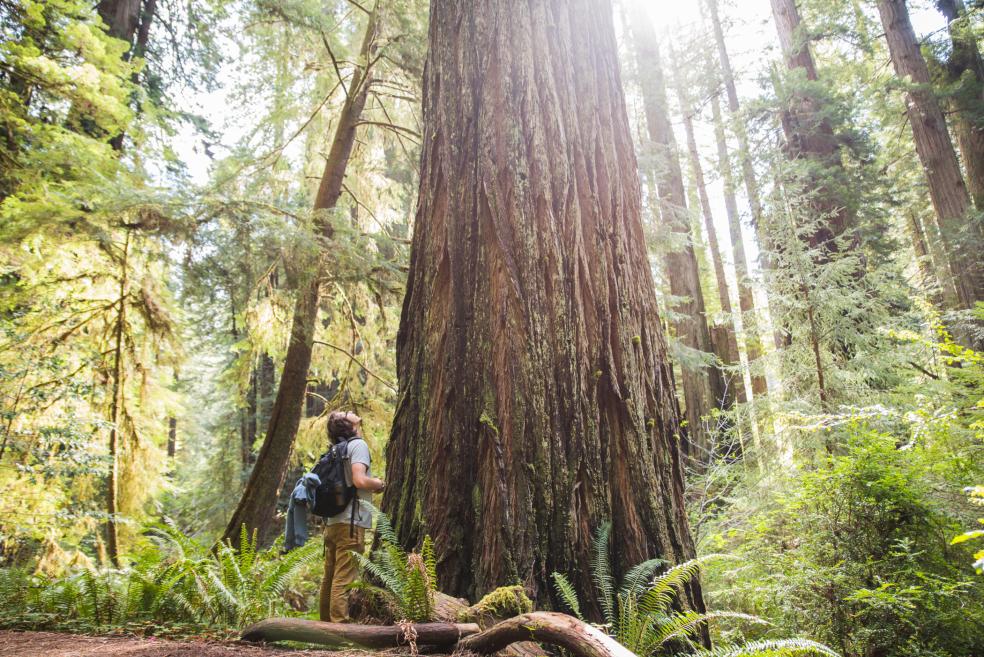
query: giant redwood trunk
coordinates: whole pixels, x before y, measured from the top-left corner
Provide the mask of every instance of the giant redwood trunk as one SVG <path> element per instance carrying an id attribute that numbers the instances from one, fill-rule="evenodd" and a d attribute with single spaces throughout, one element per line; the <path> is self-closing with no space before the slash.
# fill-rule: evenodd
<path id="1" fill-rule="evenodd" d="M 594 596 L 589 567 L 593 530 L 609 519 L 613 524 L 613 553 L 618 571 L 654 555 L 678 562 L 695 554 L 685 514 L 679 450 L 681 427 L 643 234 L 639 181 L 620 78 L 609 0 L 433 0 L 424 86 L 424 128 L 419 196 L 408 283 L 397 344 L 400 391 L 387 456 L 387 487 L 382 501 L 404 543 L 412 546 L 429 533 L 435 541 L 441 590 L 473 598 L 499 585 L 523 581 L 542 605 L 553 599 L 551 571 L 570 573 L 581 595 Z M 687 604 L 703 608 L 698 585 L 686 589 Z"/>
<path id="2" fill-rule="evenodd" d="M 665 77 L 662 67 L 656 34 L 647 14 L 637 1 L 631 4 L 630 24 L 638 65 L 639 81 L 649 136 L 658 150 L 658 161 L 655 175 L 660 204 L 660 219 L 679 239 L 679 245 L 665 256 L 665 268 L 673 299 L 671 324 L 678 340 L 691 349 L 706 353 L 714 353 L 693 243 L 689 212 L 677 146 L 670 122 Z M 690 451 L 693 458 L 703 461 L 714 440 L 714 432 L 705 419 L 713 409 L 726 407 L 726 387 L 720 370 L 715 367 L 699 368 L 686 366 L 680 368 L 687 424 L 691 435 Z"/>
<path id="3" fill-rule="evenodd" d="M 982 263 L 980 226 L 970 219 L 971 202 L 939 103 L 931 88 L 928 68 L 922 54 L 903 0 L 878 0 L 878 7 L 894 67 L 898 77 L 912 81 L 907 93 L 907 112 L 918 156 L 925 172 L 931 199 L 939 222 L 941 235 L 948 255 L 951 273 L 957 292 L 959 308 L 972 308 L 976 300 L 984 300 L 984 267 Z"/>
<path id="4" fill-rule="evenodd" d="M 314 343 L 321 282 L 321 264 L 316 264 L 308 275 L 304 276 L 297 292 L 289 341 L 277 394 L 271 410 L 265 437 L 238 505 L 224 532 L 223 539 L 238 545 L 242 526 L 258 531 L 262 543 L 270 542 L 276 524 L 275 513 L 279 490 L 282 486 L 304 405 L 308 375 Z M 374 11 L 368 22 L 357 65 L 350 79 L 345 102 L 337 119 L 335 132 L 314 203 L 316 227 L 321 238 L 327 240 L 332 237 L 332 226 L 327 212 L 335 207 L 342 192 L 344 176 L 355 141 L 356 132 L 366 100 L 371 80 L 368 65 L 376 37 L 377 17 Z"/>

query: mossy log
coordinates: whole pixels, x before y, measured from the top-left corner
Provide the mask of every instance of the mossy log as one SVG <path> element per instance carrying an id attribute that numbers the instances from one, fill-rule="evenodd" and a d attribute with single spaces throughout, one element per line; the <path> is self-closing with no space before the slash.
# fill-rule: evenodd
<path id="1" fill-rule="evenodd" d="M 482 654 L 493 654 L 515 643 L 533 641 L 562 647 L 576 657 L 636 657 L 633 653 L 599 629 L 568 615 L 554 612 L 534 612 L 514 617 L 501 622 L 484 631 L 464 637 L 457 645 L 457 649 Z"/>
<path id="2" fill-rule="evenodd" d="M 336 623 L 290 618 L 274 618 L 260 621 L 246 628 L 241 635 L 241 640 L 251 642 L 294 641 L 321 645 L 332 648 L 360 648 L 371 649 L 390 648 L 408 645 L 407 638 L 402 627 L 398 625 L 365 625 L 350 623 Z M 414 623 L 412 627 L 416 634 L 415 643 L 424 646 L 453 647 L 463 638 L 480 632 L 479 625 L 470 623 L 442 623 Z"/>

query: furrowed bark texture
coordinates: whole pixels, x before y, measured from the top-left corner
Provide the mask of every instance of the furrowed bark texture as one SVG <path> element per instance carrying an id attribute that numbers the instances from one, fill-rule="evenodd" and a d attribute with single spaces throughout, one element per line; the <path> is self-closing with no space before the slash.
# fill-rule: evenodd
<path id="1" fill-rule="evenodd" d="M 593 529 L 609 518 L 613 523 L 613 553 L 619 570 L 657 554 L 676 562 L 694 554 L 683 503 L 683 482 L 678 450 L 681 428 L 643 233 L 637 168 L 622 91 L 610 4 L 607 0 L 433 0 L 424 88 L 424 130 L 420 189 L 408 283 L 397 344 L 400 393 L 387 453 L 387 486 L 382 502 L 406 545 L 417 544 L 427 532 L 434 538 L 441 591 L 474 599 L 498 585 L 523 581 L 542 605 L 553 597 L 551 571 L 568 572 L 597 615 L 589 566 Z M 687 588 L 685 605 L 704 608 L 697 585 Z"/>
<path id="2" fill-rule="evenodd" d="M 273 538 L 278 492 L 282 486 L 304 405 L 308 375 L 314 343 L 320 291 L 321 271 L 316 271 L 303 281 L 297 293 L 290 336 L 277 394 L 272 407 L 265 437 L 252 469 L 241 499 L 223 535 L 223 539 L 238 545 L 242 526 L 258 531 L 261 542 L 267 545 Z M 377 17 L 374 11 L 368 22 L 360 54 L 360 65 L 355 70 L 350 81 L 346 100 L 337 119 L 336 129 L 314 203 L 315 210 L 327 211 L 333 209 L 341 195 L 346 168 L 354 146 L 357 127 L 363 110 L 371 81 L 370 73 L 366 68 L 377 32 Z M 319 234 L 326 239 L 332 238 L 332 228 L 326 213 L 316 214 L 315 221 Z"/>
<path id="3" fill-rule="evenodd" d="M 683 245 L 665 255 L 665 268 L 674 300 L 671 324 L 678 340 L 689 348 L 707 353 L 714 353 L 700 281 L 698 264 L 694 250 L 685 190 L 677 146 L 670 122 L 665 80 L 655 31 L 647 15 L 638 2 L 631 4 L 631 31 L 636 55 L 645 116 L 650 138 L 659 150 L 656 178 L 661 220 L 678 236 Z M 713 442 L 713 431 L 703 419 L 715 408 L 726 407 L 726 387 L 720 370 L 716 367 L 698 368 L 680 367 L 687 425 L 691 441 L 686 446 L 691 457 L 700 461 Z"/>
<path id="4" fill-rule="evenodd" d="M 906 93 L 907 112 L 918 156 L 926 174 L 930 195 L 940 226 L 940 230 L 947 253 L 960 308 L 972 308 L 975 301 L 984 299 L 984 264 L 981 257 L 982 240 L 979 226 L 970 218 L 971 203 L 939 103 L 931 87 L 928 68 L 920 50 L 905 4 L 902 0 L 879 0 L 877 4 L 895 71 L 900 78 L 910 80 L 912 85 Z"/>

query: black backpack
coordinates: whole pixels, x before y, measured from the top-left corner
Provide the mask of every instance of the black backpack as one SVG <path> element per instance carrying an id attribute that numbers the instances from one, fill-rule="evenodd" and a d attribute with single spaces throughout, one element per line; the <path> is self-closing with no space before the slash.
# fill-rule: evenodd
<path id="1" fill-rule="evenodd" d="M 355 437 L 341 440 L 330 448 L 328 452 L 321 456 L 318 462 L 310 471 L 319 477 L 320 483 L 315 490 L 314 503 L 309 505 L 309 509 L 313 514 L 326 518 L 335 516 L 343 512 L 350 502 L 357 499 L 355 486 L 351 486 L 347 484 L 345 473 L 345 467 L 348 456 L 348 443 Z M 354 525 L 357 503 L 352 503 L 352 524 Z"/>

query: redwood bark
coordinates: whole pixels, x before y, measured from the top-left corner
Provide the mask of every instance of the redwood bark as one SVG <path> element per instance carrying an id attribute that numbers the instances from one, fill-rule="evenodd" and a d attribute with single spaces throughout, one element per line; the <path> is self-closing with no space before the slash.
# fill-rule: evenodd
<path id="1" fill-rule="evenodd" d="M 432 0 L 423 107 L 424 127 L 421 178 L 408 284 L 397 342 L 399 398 L 386 454 L 388 484 L 382 502 L 405 545 L 417 544 L 427 532 L 434 538 L 441 591 L 474 599 L 498 585 L 523 582 L 542 605 L 554 597 L 550 572 L 568 572 L 593 612 L 599 615 L 589 568 L 593 530 L 608 518 L 613 522 L 613 553 L 618 571 L 654 555 L 678 562 L 695 553 L 685 514 L 679 446 L 682 434 L 643 233 L 639 181 L 619 72 L 611 5 L 607 0 L 543 0 L 526 4 L 503 0 Z M 699 585 L 687 587 L 685 604 L 703 609 Z"/>
<path id="2" fill-rule="evenodd" d="M 630 25 L 636 56 L 645 116 L 650 138 L 659 150 L 659 161 L 655 174 L 661 219 L 684 245 L 668 253 L 664 261 L 673 301 L 671 324 L 678 340 L 687 347 L 705 353 L 714 353 L 691 231 L 690 216 L 676 142 L 670 122 L 665 77 L 661 64 L 657 38 L 651 22 L 638 3 L 633 2 Z M 715 367 L 705 368 L 680 367 L 686 418 L 691 440 L 687 445 L 692 457 L 703 461 L 702 453 L 708 451 L 713 441 L 713 430 L 707 427 L 704 419 L 713 409 L 726 406 L 726 387 L 720 370 Z"/>
<path id="3" fill-rule="evenodd" d="M 925 172 L 931 198 L 940 226 L 940 230 L 950 263 L 950 270 L 957 292 L 959 308 L 972 308 L 975 301 L 984 299 L 984 267 L 980 256 L 982 244 L 979 225 L 972 220 L 970 199 L 939 103 L 931 88 L 928 68 L 920 50 L 905 4 L 902 0 L 878 0 L 878 7 L 894 67 L 898 77 L 912 81 L 906 93 L 907 112 L 918 156 Z"/>
<path id="4" fill-rule="evenodd" d="M 262 543 L 272 541 L 278 492 L 282 486 L 304 405 L 308 374 L 314 342 L 321 280 L 321 265 L 301 282 L 297 293 L 290 336 L 283 371 L 264 440 L 239 503 L 222 537 L 237 546 L 243 525 L 258 532 Z M 356 133 L 371 82 L 371 72 L 368 67 L 377 32 L 377 16 L 374 11 L 368 22 L 360 53 L 360 58 L 349 84 L 346 99 L 337 120 L 336 129 L 314 203 L 316 228 L 321 238 L 327 240 L 332 237 L 332 228 L 327 211 L 335 207 L 342 192 L 342 185 L 355 140 Z"/>

